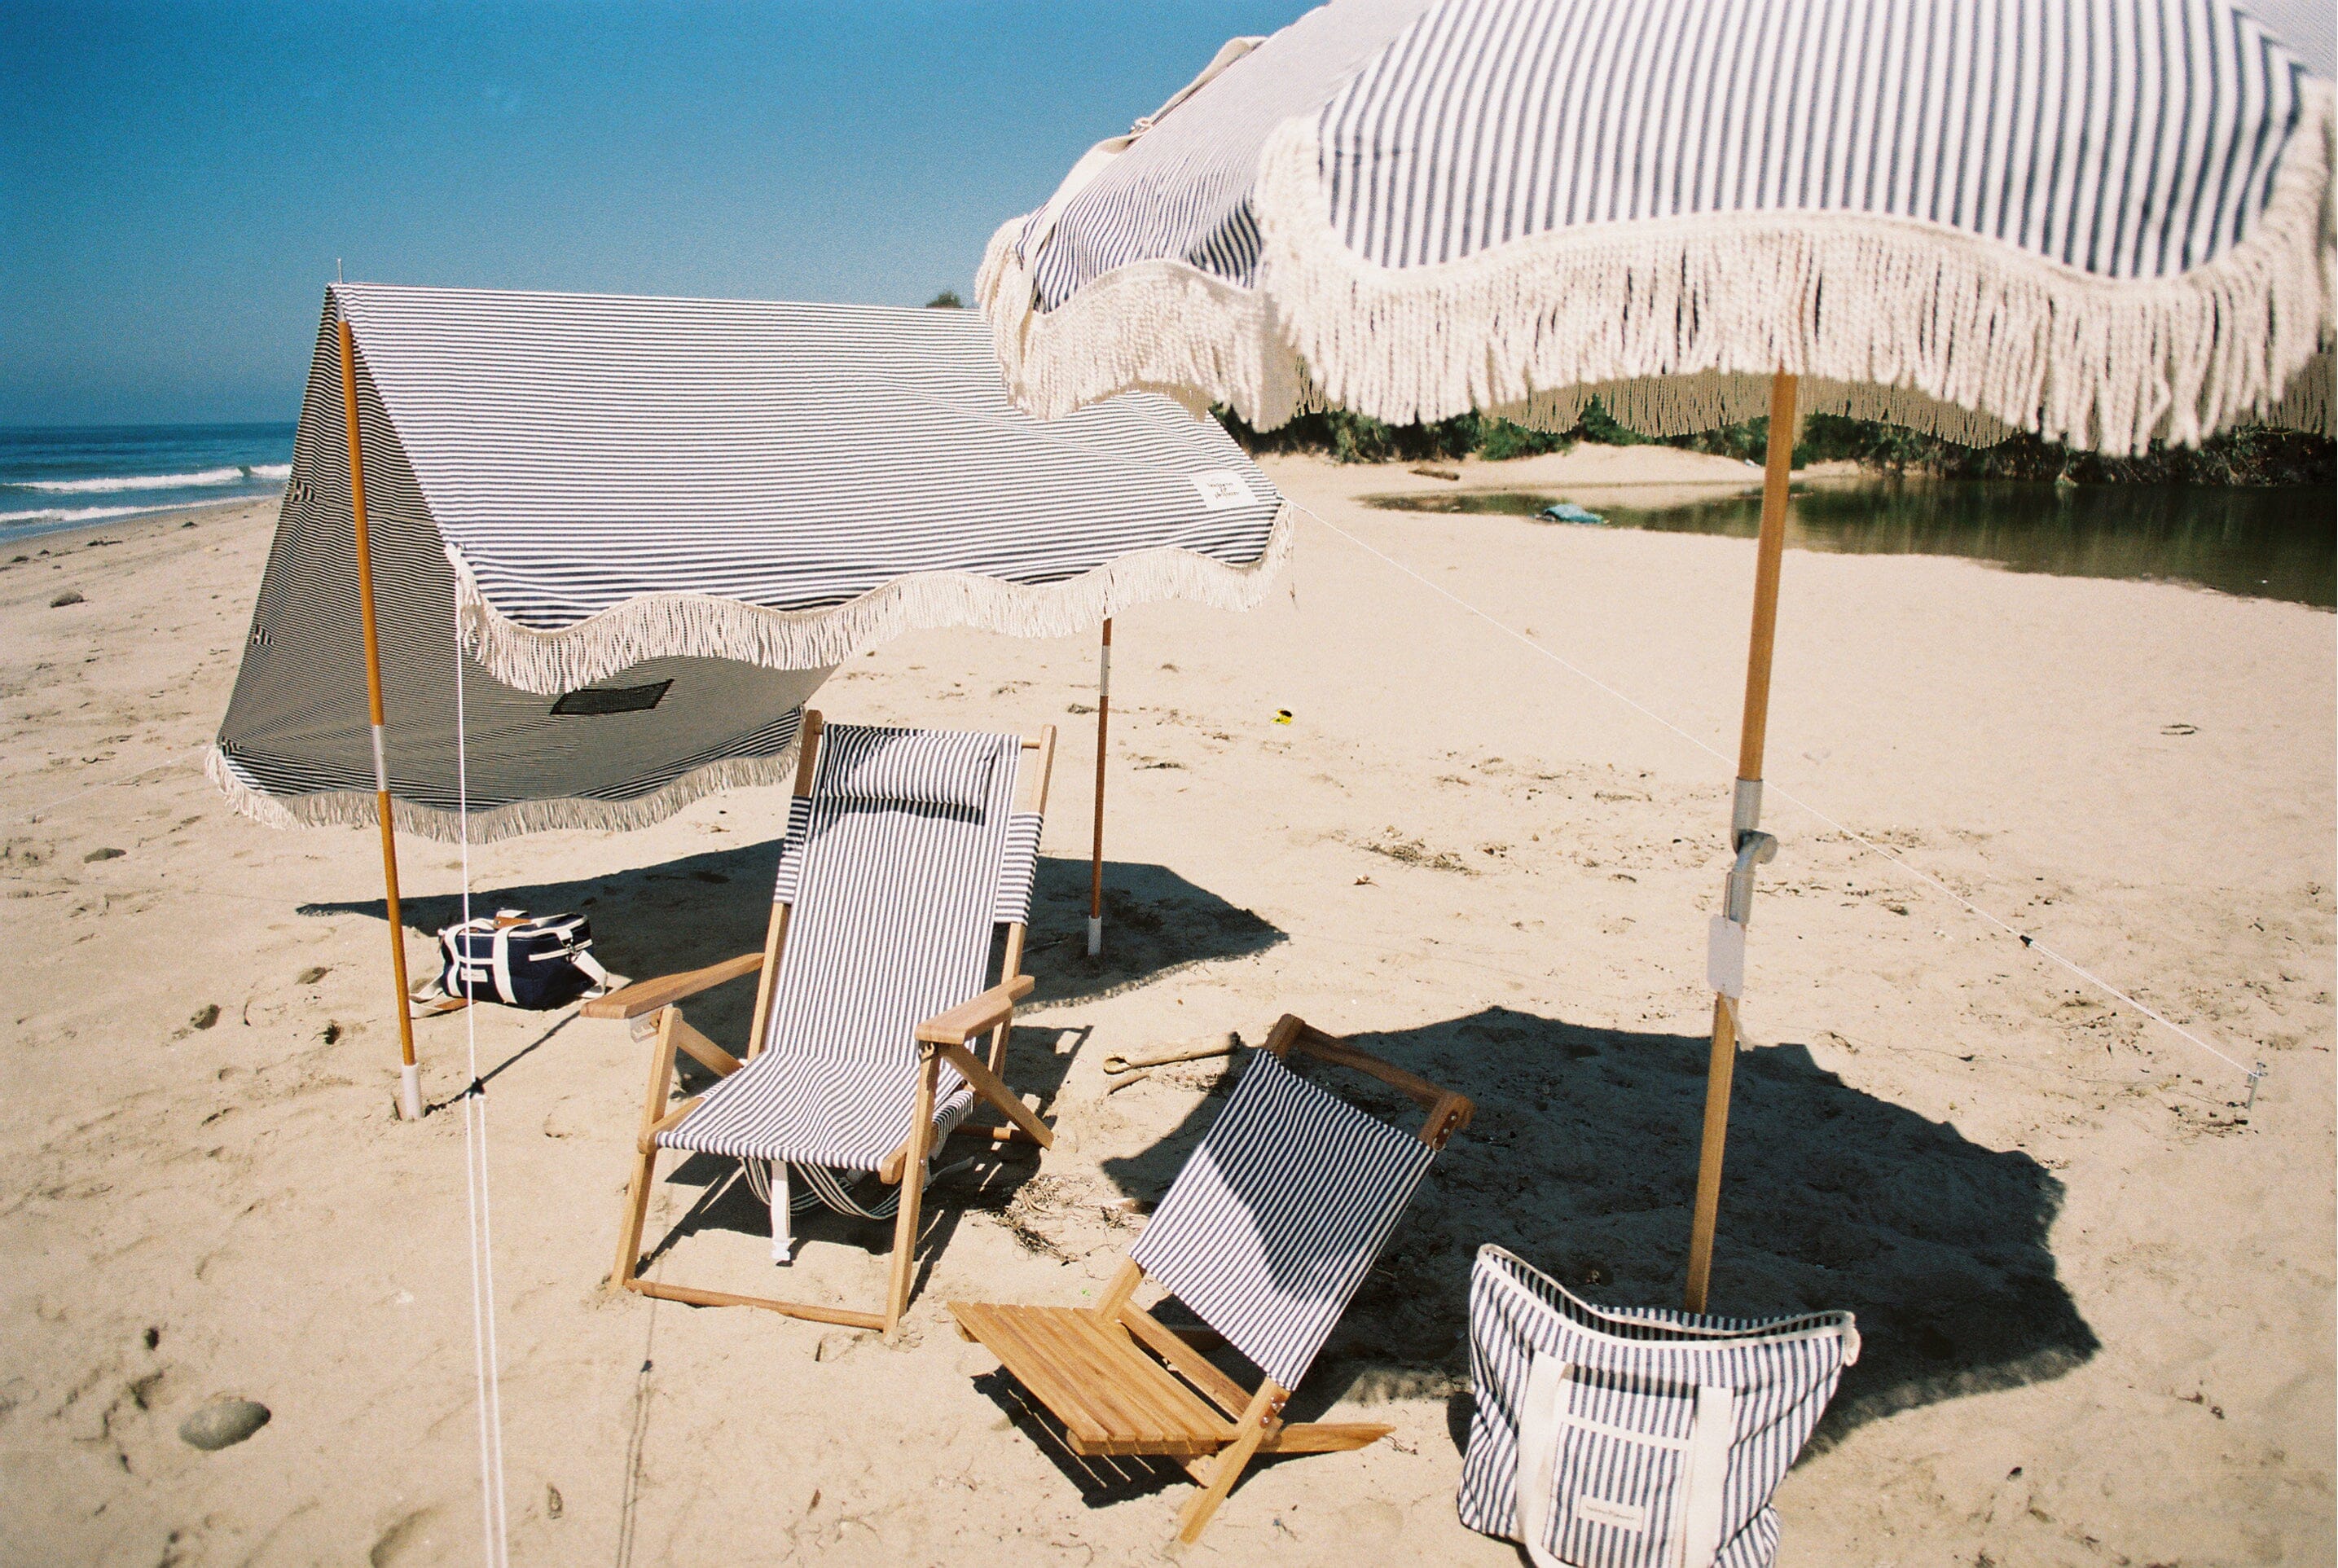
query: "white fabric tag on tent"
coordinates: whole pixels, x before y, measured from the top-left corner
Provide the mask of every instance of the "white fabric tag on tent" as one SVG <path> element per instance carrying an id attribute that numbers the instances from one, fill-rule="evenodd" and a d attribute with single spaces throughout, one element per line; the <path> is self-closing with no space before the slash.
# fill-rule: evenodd
<path id="1" fill-rule="evenodd" d="M 1210 512 L 1230 509 L 1252 504 L 1255 498 L 1240 475 L 1232 471 L 1215 470 L 1189 475 L 1189 480 L 1199 495 L 1204 510 Z"/>
<path id="2" fill-rule="evenodd" d="M 1708 989 L 1736 1001 L 1743 996 L 1747 927 L 1717 914 L 1710 921 L 1707 968 Z"/>

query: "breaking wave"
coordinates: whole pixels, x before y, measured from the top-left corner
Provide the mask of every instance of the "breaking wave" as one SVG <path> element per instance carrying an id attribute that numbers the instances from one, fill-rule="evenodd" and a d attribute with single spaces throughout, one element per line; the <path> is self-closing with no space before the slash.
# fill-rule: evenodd
<path id="1" fill-rule="evenodd" d="M 50 494 L 93 494 L 206 487 L 286 479 L 290 472 L 290 464 L 268 464 L 217 467 L 179 474 L 111 476 L 59 480 L 23 480 L 8 482 L 5 486 Z"/>

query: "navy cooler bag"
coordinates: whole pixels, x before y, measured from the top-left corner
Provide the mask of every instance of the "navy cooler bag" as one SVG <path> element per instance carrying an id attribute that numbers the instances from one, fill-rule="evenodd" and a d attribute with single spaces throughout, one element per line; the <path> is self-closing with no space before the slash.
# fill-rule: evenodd
<path id="1" fill-rule="evenodd" d="M 1818 1421 L 1860 1342 L 1850 1312 L 1822 1312 L 1757 1322 L 1649 1308 L 1595 1308 L 1499 1247 L 1485 1246 L 1474 1261 L 1470 1292 L 1470 1350 L 1475 1406 L 1459 1499 L 1461 1522 L 1480 1533 L 1520 1542 L 1537 1568 L 1767 1568 L 1776 1554 L 1780 1524 L 1769 1500 Z"/>
<path id="2" fill-rule="evenodd" d="M 593 956 L 588 919 L 574 913 L 529 918 L 518 910 L 504 910 L 493 917 L 480 917 L 443 929 L 437 936 L 443 959 L 439 985 L 447 996 L 473 1002 L 494 1001 L 526 1010 L 552 1010 L 609 988 L 612 977 Z"/>

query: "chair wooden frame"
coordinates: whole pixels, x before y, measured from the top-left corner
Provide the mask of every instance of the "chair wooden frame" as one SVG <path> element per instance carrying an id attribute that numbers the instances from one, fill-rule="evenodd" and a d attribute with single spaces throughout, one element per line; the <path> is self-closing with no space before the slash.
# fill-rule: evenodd
<path id="1" fill-rule="evenodd" d="M 1202 1488 L 1180 1509 L 1178 1540 L 1196 1541 L 1252 1460 L 1259 1455 L 1338 1452 L 1364 1447 L 1394 1429 L 1381 1423 L 1284 1423 L 1280 1416 L 1291 1394 L 1269 1377 L 1247 1390 L 1206 1358 L 1199 1340 L 1164 1325 L 1132 1298 L 1145 1275 L 1136 1261 L 1125 1259 L 1094 1308 L 1046 1308 L 949 1302 L 961 1338 L 980 1342 L 1064 1424 L 1066 1446 L 1081 1455 L 1160 1455 L 1176 1459 Z M 1435 1150 L 1468 1125 L 1475 1110 L 1470 1101 L 1285 1014 L 1262 1047 L 1285 1060 L 1292 1050 L 1368 1074 L 1405 1093 L 1427 1111 L 1418 1136 Z"/>
<path id="2" fill-rule="evenodd" d="M 696 1095 L 669 1107 L 677 1051 L 724 1078 L 746 1065 L 685 1022 L 677 1002 L 755 972 L 760 977 L 748 1044 L 748 1060 L 762 1048 L 791 906 L 775 901 L 763 949 L 697 970 L 636 983 L 584 1005 L 584 1017 L 626 1019 L 657 1014 L 655 1042 L 622 1220 L 612 1287 L 698 1306 L 754 1306 L 802 1319 L 893 1332 L 907 1308 L 914 1276 L 915 1251 L 940 1063 L 948 1060 L 979 1098 L 997 1108 L 1005 1124 L 963 1122 L 952 1134 L 1052 1145 L 1052 1132 L 1001 1079 L 1016 1004 L 1036 985 L 1021 969 L 1027 923 L 1009 924 L 998 985 L 918 1024 L 919 1071 L 908 1137 L 876 1172 L 882 1182 L 901 1187 L 886 1298 L 881 1312 L 863 1312 L 823 1305 L 703 1289 L 644 1279 L 637 1271 L 662 1133 L 678 1125 L 701 1102 Z M 1051 724 L 1023 739 L 1013 811 L 1045 812 L 1056 733 Z M 800 762 L 792 795 L 809 798 L 824 725 L 820 714 L 809 709 L 802 719 Z M 987 1032 L 990 1035 L 986 1061 L 968 1049 L 968 1041 Z"/>

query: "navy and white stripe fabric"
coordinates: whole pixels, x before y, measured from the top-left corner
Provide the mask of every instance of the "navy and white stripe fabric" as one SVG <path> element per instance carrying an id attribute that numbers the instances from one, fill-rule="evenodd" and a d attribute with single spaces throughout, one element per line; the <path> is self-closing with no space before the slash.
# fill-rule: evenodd
<path id="1" fill-rule="evenodd" d="M 1011 812 L 1008 817 L 996 887 L 993 918 L 996 925 L 1027 924 L 1037 868 L 1043 815 L 1037 812 Z M 811 798 L 801 796 L 791 798 L 789 822 L 781 842 L 773 902 L 793 904 L 801 879 L 806 839 L 811 822 Z"/>
<path id="2" fill-rule="evenodd" d="M 1130 1253 L 1133 1259 L 1286 1390 L 1296 1388 L 1397 1223 L 1436 1152 L 1416 1135 L 1398 1131 L 1292 1072 L 1271 1053 L 1252 1052 L 1233 1096 L 1178 1175 Z"/>
<path id="3" fill-rule="evenodd" d="M 1638 0 L 1628 6 L 1586 0 L 1528 5 L 1464 0 L 1438 6 L 1378 55 L 1325 109 L 1321 126 L 1331 220 L 1359 254 L 1390 269 L 1446 263 L 1535 233 L 1588 224 L 1766 211 L 1868 213 L 1919 220 L 2019 248 L 2098 279 L 2165 278 L 2213 260 L 2244 240 L 2271 199 L 2274 174 L 2303 114 L 2304 68 L 2245 15 L 2211 0 L 2136 0 L 2088 5 L 1992 0 Z"/>
<path id="4" fill-rule="evenodd" d="M 890 587 L 909 624 L 972 623 L 1016 632 L 1085 630 L 1122 604 L 1217 582 L 1228 589 L 1266 554 L 1281 498 L 1223 431 L 1149 394 L 1119 398 L 1067 425 L 1042 427 L 1007 402 L 977 316 L 970 311 L 341 285 L 333 287 L 439 533 L 464 573 L 473 629 L 490 662 L 520 683 L 561 690 L 652 653 L 712 653 L 801 668 L 835 664 L 864 643 L 883 617 L 843 609 Z M 1150 554 L 1174 582 L 1098 583 L 1084 597 L 1044 591 Z"/>
<path id="5" fill-rule="evenodd" d="M 457 573 L 363 363 L 358 378 L 393 809 L 399 828 L 453 839 L 458 798 L 457 684 L 459 662 L 472 838 L 479 842 L 556 827 L 634 828 L 658 819 L 712 789 L 776 781 L 788 775 L 801 708 L 827 672 L 774 669 L 723 659 L 666 656 L 644 661 L 603 686 L 663 691 L 653 707 L 622 712 L 555 714 L 553 700 L 507 684 L 457 643 Z M 208 770 L 242 811 L 273 826 L 372 822 L 375 799 L 336 317 L 329 309 L 319 331 L 296 436 L 294 462 L 231 697 Z"/>
<path id="6" fill-rule="evenodd" d="M 1523 1542 L 1535 1563 L 1586 1568 L 1766 1568 L 1776 1553 L 1780 1524 L 1770 1501 L 1860 1348 L 1852 1314 L 1824 1311 L 1768 1321 L 1696 1316 L 1667 1309 L 1594 1308 L 1499 1247 L 1486 1246 L 1472 1266 L 1470 1335 L 1474 1411 L 1459 1496 L 1461 1522 L 1482 1533 Z"/>
<path id="7" fill-rule="evenodd" d="M 1849 406 L 1850 386 L 1897 390 L 1899 413 L 1961 436 L 2009 425 L 2113 450 L 2272 414 L 2329 332 L 2331 90 L 2327 7 L 2269 6 L 2270 27 L 2232 0 L 1335 0 L 1231 62 L 1141 132 L 1101 146 L 1046 207 L 998 231 L 980 289 L 1017 400 L 1049 416 L 1124 386 L 1184 387 L 1271 426 L 1321 398 L 1400 423 L 1488 408 L 1542 423 L 1576 416 L 1586 390 L 1676 378 L 1686 407 L 1644 403 L 1635 417 L 1659 426 L 1743 411 L 1709 379 L 1787 369 L 1816 379 L 1816 407 Z"/>
<path id="8" fill-rule="evenodd" d="M 711 789 L 785 779 L 800 707 L 840 659 L 912 625 L 972 624 L 1023 635 L 1086 632 L 1118 609 L 1172 595 L 1238 608 L 1263 594 L 1289 537 L 1276 491 L 1223 432 L 1154 395 L 1117 398 L 1069 423 L 1046 426 L 1011 407 L 974 312 L 409 289 L 350 283 L 329 289 L 278 529 L 211 773 L 241 808 L 270 823 L 371 821 L 374 806 L 339 346 L 343 318 L 352 326 L 393 792 L 399 826 L 448 838 L 457 798 L 454 677 L 461 662 L 474 838 L 560 827 L 641 827 Z M 554 700 L 585 688 L 624 689 L 643 701 L 629 710 L 554 713 Z"/>
<path id="9" fill-rule="evenodd" d="M 664 1147 L 860 1172 L 874 1171 L 906 1141 L 918 1069 L 917 1024 L 986 990 L 1022 744 L 1018 736 L 832 725 L 822 729 L 811 796 L 805 799 L 787 899 L 792 906 L 763 1049 L 741 1071 L 717 1083 L 690 1117 L 660 1137 Z M 937 1142 L 972 1108 L 972 1091 L 946 1062 L 939 1068 L 935 1112 Z"/>

